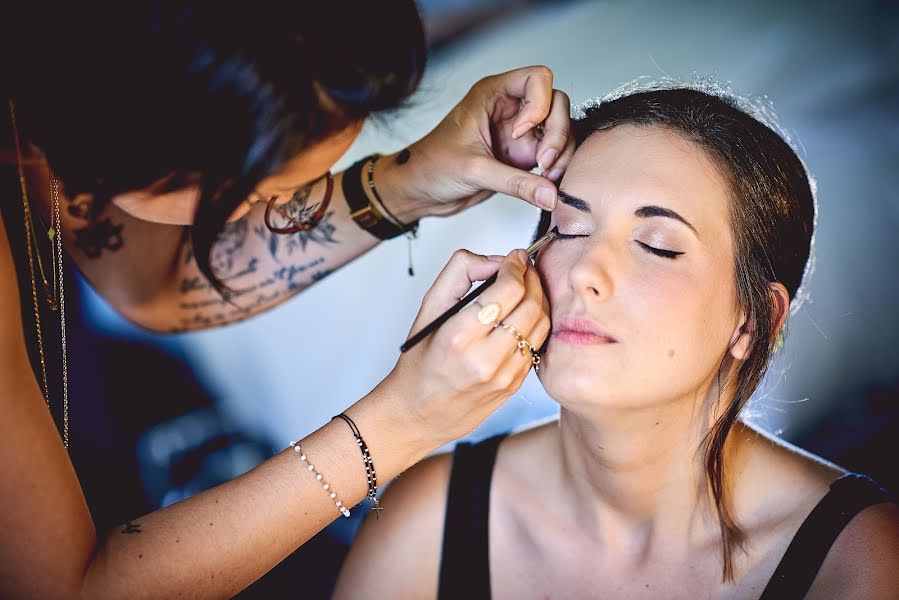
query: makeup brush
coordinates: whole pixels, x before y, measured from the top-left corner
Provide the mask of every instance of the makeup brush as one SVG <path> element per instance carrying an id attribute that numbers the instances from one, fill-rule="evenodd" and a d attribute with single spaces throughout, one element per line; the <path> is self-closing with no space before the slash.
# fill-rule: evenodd
<path id="1" fill-rule="evenodd" d="M 406 352 L 438 328 L 451 317 L 469 304 L 491 285 L 497 280 L 497 274 L 494 274 L 466 295 L 457 303 L 446 311 L 416 334 L 407 340 L 400 348 L 400 352 Z M 545 245 L 554 239 L 558 234 L 558 227 L 554 227 L 525 250 L 528 256 L 532 257 Z"/>

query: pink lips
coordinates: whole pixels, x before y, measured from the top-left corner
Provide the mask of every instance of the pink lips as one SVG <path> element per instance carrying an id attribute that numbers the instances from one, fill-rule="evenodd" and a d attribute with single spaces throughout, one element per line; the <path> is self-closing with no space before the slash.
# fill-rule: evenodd
<path id="1" fill-rule="evenodd" d="M 562 342 L 574 345 L 596 345 L 617 343 L 617 340 L 600 327 L 596 322 L 586 318 L 569 316 L 565 317 L 554 323 L 552 336 Z"/>

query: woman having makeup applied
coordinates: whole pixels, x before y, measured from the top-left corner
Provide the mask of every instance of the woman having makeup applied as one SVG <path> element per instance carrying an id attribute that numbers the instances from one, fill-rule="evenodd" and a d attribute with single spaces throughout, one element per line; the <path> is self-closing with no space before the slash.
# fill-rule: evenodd
<path id="1" fill-rule="evenodd" d="M 551 210 L 556 204 L 557 182 L 572 156 L 568 97 L 554 88 L 548 67 L 527 67 L 481 79 L 430 134 L 398 153 L 364 158 L 342 173 L 330 173 L 370 115 L 402 106 L 416 90 L 424 71 L 427 47 L 415 2 L 212 2 L 204 0 L 118 3 L 14 3 L 6 13 L 2 72 L 4 117 L 0 126 L 0 454 L 0 598 L 222 598 L 243 589 L 369 494 L 374 475 L 385 482 L 432 451 L 470 432 L 521 385 L 531 365 L 519 356 L 495 351 L 496 339 L 467 314 L 458 315 L 402 360 L 379 385 L 330 422 L 252 470 L 233 480 L 121 525 L 98 531 L 78 479 L 79 441 L 93 435 L 105 443 L 106 430 L 69 428 L 69 393 L 72 344 L 67 344 L 66 301 L 74 299 L 66 268 L 74 265 L 114 310 L 141 327 L 160 332 L 183 332 L 235 323 L 277 306 L 386 240 L 414 234 L 420 218 L 457 214 L 500 191 Z M 520 249 L 502 258 L 457 251 L 423 300 L 419 321 L 428 322 L 454 303 L 476 281 L 498 276 L 494 289 L 507 309 L 519 310 L 521 333 L 539 346 L 549 332 L 541 284 Z M 292 361 L 315 349 L 301 321 L 282 324 L 296 333 Z M 357 310 L 378 313 L 359 286 Z M 106 498 L 115 498 L 116 474 L 110 473 Z M 128 411 L 134 399 L 124 394 L 115 410 Z M 352 376 L 353 365 L 335 365 L 344 376 Z M 334 333 L 357 337 L 335 321 Z"/>
<path id="2" fill-rule="evenodd" d="M 548 394 L 561 405 L 559 420 L 426 459 L 391 485 L 383 496 L 391 511 L 364 523 L 342 571 L 337 598 L 838 598 L 879 599 L 899 596 L 899 508 L 877 484 L 750 427 L 739 417 L 761 379 L 798 298 L 810 258 L 816 212 L 812 181 L 795 152 L 767 119 L 746 102 L 712 90 L 656 86 L 614 96 L 586 108 L 572 126 L 578 149 L 561 183 L 559 209 L 541 215 L 537 236 L 555 226 L 561 234 L 539 252 L 535 264 L 549 302 L 552 328 L 538 374 Z M 516 317 L 486 291 L 479 303 L 498 305 L 496 321 L 504 327 L 517 326 Z"/>

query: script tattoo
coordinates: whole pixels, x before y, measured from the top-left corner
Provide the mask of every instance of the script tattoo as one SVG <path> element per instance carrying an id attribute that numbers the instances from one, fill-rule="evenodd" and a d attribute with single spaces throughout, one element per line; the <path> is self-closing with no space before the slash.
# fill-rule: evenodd
<path id="1" fill-rule="evenodd" d="M 245 218 L 240 220 L 227 224 L 217 238 L 212 248 L 210 259 L 210 264 L 214 272 L 221 275 L 229 274 L 234 266 L 235 256 L 239 254 L 245 244 L 249 227 Z"/>
<path id="2" fill-rule="evenodd" d="M 203 275 L 198 275 L 184 278 L 181 283 L 180 291 L 183 295 L 191 292 L 212 290 L 213 286 L 209 282 Z M 236 272 L 232 272 L 227 276 L 221 278 L 222 283 L 226 283 L 237 279 L 246 275 L 258 272 L 258 259 L 254 257 L 249 260 L 244 268 Z"/>

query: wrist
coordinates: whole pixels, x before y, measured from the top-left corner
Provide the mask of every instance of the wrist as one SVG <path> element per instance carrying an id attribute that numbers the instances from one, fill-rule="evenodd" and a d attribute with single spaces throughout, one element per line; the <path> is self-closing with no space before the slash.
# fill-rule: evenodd
<path id="1" fill-rule="evenodd" d="M 425 196 L 415 183 L 421 180 L 414 160 L 405 160 L 401 157 L 406 151 L 382 156 L 376 161 L 374 171 L 374 180 L 379 194 L 385 205 L 389 210 L 404 226 L 431 215 L 430 205 Z"/>
<path id="2" fill-rule="evenodd" d="M 398 392 L 385 380 L 367 395 L 345 411 L 356 421 L 371 451 L 379 473 L 383 472 L 386 476 L 380 480 L 385 482 L 412 466 L 440 445 L 425 435 L 425 429 L 409 412 Z"/>

